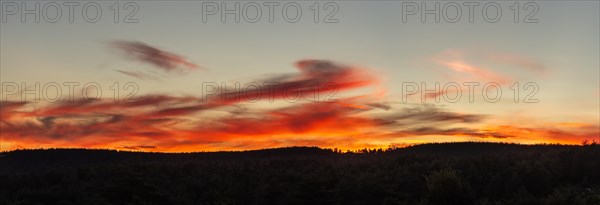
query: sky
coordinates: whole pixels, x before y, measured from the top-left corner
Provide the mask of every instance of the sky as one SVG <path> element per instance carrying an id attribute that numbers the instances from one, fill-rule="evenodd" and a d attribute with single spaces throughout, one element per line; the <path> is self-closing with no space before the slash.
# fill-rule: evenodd
<path id="1" fill-rule="evenodd" d="M 0 101 L 0 151 L 30 148 L 76 147 L 169 152 L 241 150 L 291 146 L 315 146 L 345 150 L 396 147 L 429 142 L 482 141 L 532 144 L 545 143 L 580 144 L 585 140 L 600 140 L 600 3 L 596 1 L 483 1 L 469 10 L 469 2 L 353 1 L 212 1 L 82 1 L 72 7 L 72 16 L 64 2 L 46 1 L 4 1 L 0 2 Z"/>

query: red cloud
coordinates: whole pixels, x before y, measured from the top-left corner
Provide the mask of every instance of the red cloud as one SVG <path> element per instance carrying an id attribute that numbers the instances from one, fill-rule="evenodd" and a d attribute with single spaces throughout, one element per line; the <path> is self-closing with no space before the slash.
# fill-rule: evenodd
<path id="1" fill-rule="evenodd" d="M 364 69 L 320 60 L 304 60 L 296 64 L 300 72 L 277 78 L 271 78 L 261 81 L 271 83 L 268 88 L 276 92 L 270 93 L 252 89 L 248 94 L 238 91 L 226 92 L 230 95 L 240 95 L 237 100 L 223 99 L 218 96 L 210 97 L 203 101 L 200 97 L 184 97 L 164 95 L 149 95 L 137 97 L 126 103 L 102 99 L 96 100 L 80 100 L 40 106 L 22 102 L 0 102 L 0 130 L 2 134 L 2 148 L 73 147 L 129 149 L 160 151 L 184 151 L 248 149 L 298 145 L 310 145 L 346 148 L 386 146 L 403 137 L 437 135 L 451 140 L 458 136 L 467 136 L 479 139 L 488 138 L 508 140 L 537 140 L 541 142 L 573 143 L 591 137 L 598 137 L 598 126 L 577 126 L 578 130 L 573 130 L 574 123 L 548 126 L 553 128 L 527 128 L 508 126 L 485 127 L 481 125 L 485 116 L 480 115 L 449 112 L 433 106 L 421 106 L 396 110 L 368 95 L 343 98 L 327 102 L 300 102 L 284 108 L 235 110 L 225 115 L 202 116 L 203 111 L 226 111 L 233 107 L 240 107 L 239 102 L 256 97 L 283 99 L 287 90 L 308 95 L 336 90 L 340 92 L 377 84 L 379 79 Z M 319 87 L 318 83 L 331 83 L 332 87 Z"/>
<path id="2" fill-rule="evenodd" d="M 368 86 L 378 83 L 378 79 L 364 69 L 355 67 L 336 64 L 328 61 L 320 60 L 304 60 L 296 63 L 297 67 L 301 72 L 297 74 L 292 74 L 280 77 L 265 79 L 254 83 L 259 86 L 251 89 L 228 92 L 224 92 L 219 95 L 207 98 L 200 103 L 178 107 L 173 107 L 158 111 L 156 114 L 161 115 L 177 115 L 188 114 L 207 109 L 244 102 L 255 99 L 267 100 L 268 99 L 283 99 L 294 98 L 297 96 L 311 96 L 315 94 L 326 93 L 333 93 L 346 90 Z"/>

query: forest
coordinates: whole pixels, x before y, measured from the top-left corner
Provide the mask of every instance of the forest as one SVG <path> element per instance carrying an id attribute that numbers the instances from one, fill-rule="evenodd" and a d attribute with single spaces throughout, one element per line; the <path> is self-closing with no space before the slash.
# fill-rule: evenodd
<path id="1" fill-rule="evenodd" d="M 0 204 L 203 204 L 431 204 L 484 205 L 519 204 L 530 205 L 541 204 L 600 205 L 600 145 L 594 142 L 581 145 L 526 145 L 502 143 L 459 142 L 423 144 L 399 148 L 369 150 L 365 149 L 350 152 L 312 147 L 295 147 L 233 152 L 160 153 L 85 149 L 55 149 L 17 150 L 0 153 Z"/>

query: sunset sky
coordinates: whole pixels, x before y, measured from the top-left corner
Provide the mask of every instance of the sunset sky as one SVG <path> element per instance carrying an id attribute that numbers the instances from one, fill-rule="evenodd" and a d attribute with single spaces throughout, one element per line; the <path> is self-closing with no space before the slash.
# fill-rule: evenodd
<path id="1" fill-rule="evenodd" d="M 220 15 L 208 15 L 204 23 L 202 3 L 192 1 L 136 2 L 136 23 L 114 22 L 110 3 L 100 3 L 103 17 L 96 23 L 85 22 L 81 14 L 83 4 L 75 8 L 74 22 L 70 23 L 64 6 L 60 21 L 51 24 L 43 18 L 38 24 L 30 14 L 23 23 L 20 13 L 7 15 L 7 6 L 3 5 L 0 35 L 0 78 L 1 84 L 0 151 L 28 148 L 74 147 L 173 152 L 189 151 L 243 150 L 290 146 L 315 146 L 340 149 L 379 148 L 429 142 L 472 141 L 579 144 L 584 140 L 600 140 L 600 3 L 596 1 L 561 1 L 537 2 L 536 24 L 521 22 L 530 11 L 522 9 L 517 24 L 509 7 L 515 2 L 499 2 L 503 12 L 498 23 L 488 23 L 479 12 L 484 3 L 475 9 L 474 22 L 469 22 L 464 6 L 461 21 L 451 23 L 444 20 L 421 22 L 420 15 L 412 15 L 403 23 L 403 2 L 385 1 L 356 1 L 334 2 L 336 6 L 325 7 L 326 1 L 319 1 L 321 12 L 317 24 L 310 8 L 315 2 L 299 2 L 303 12 L 298 23 L 289 23 L 282 18 L 283 3 L 274 9 L 275 15 L 272 24 L 265 15 L 266 6 L 259 22 L 251 23 L 243 19 L 237 24 L 232 14 L 224 24 Z M 339 10 L 331 17 L 339 22 L 321 22 L 334 7 Z M 500 86 L 502 93 L 497 99 L 496 86 L 484 91 L 485 84 Z M 470 92 L 465 84 L 480 83 Z M 131 10 L 121 9 L 120 20 Z M 67 85 L 75 85 L 71 96 Z M 227 93 L 224 98 L 214 88 Z"/>

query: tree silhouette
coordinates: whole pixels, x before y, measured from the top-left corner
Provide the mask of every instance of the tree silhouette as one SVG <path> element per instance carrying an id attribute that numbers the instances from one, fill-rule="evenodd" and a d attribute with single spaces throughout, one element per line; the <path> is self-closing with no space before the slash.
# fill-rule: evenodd
<path id="1" fill-rule="evenodd" d="M 313 147 L 296 147 L 237 152 L 157 153 L 75 149 L 21 150 L 0 153 L 5 156 L 0 159 L 0 204 L 274 204 L 505 204 L 599 204 L 600 194 L 600 144 L 589 143 L 584 146 L 560 145 L 525 145 L 498 143 L 469 143 L 435 143 L 383 150 L 366 149 L 359 152 L 344 152 Z"/>

